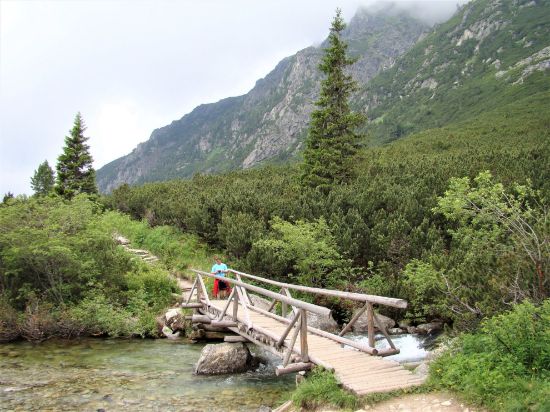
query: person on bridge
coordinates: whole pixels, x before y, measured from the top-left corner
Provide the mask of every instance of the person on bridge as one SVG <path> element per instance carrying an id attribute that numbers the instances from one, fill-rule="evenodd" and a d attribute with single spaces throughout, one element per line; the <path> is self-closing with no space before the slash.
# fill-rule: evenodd
<path id="1" fill-rule="evenodd" d="M 223 299 L 223 298 L 227 297 L 231 290 L 229 283 L 219 279 L 215 279 L 213 289 L 213 295 L 216 299 L 218 296 Z M 214 259 L 216 263 L 212 267 L 211 274 L 215 275 L 219 277 L 224 277 L 228 270 L 227 265 L 223 263 L 219 257 L 215 255 Z"/>

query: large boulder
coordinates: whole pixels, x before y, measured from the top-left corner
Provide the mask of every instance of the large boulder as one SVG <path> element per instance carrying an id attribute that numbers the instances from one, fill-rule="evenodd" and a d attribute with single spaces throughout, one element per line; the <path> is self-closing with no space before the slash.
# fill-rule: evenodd
<path id="1" fill-rule="evenodd" d="M 357 320 L 354 324 L 352 328 L 354 332 L 359 333 L 364 333 L 368 331 L 368 326 L 367 315 L 366 310 Z M 377 313 L 377 317 L 385 328 L 387 330 L 394 327 L 396 323 L 394 320 L 386 316 Z M 375 322 L 375 331 L 380 330 L 376 326 Z M 355 317 L 355 313 L 360 309 L 357 309 L 353 314 Z"/>
<path id="2" fill-rule="evenodd" d="M 195 373 L 205 375 L 213 375 L 244 372 L 253 366 L 253 361 L 252 356 L 247 346 L 242 343 L 221 343 L 219 344 L 207 344 L 203 349 L 195 368 Z"/>
<path id="3" fill-rule="evenodd" d="M 309 312 L 307 312 L 307 325 L 325 331 L 332 333 L 336 333 L 340 330 L 339 326 L 332 316 L 332 313 L 328 316 L 324 316 Z"/>
<path id="4" fill-rule="evenodd" d="M 328 316 L 324 316 L 313 313 L 307 311 L 307 325 L 318 329 L 332 333 L 336 333 L 340 331 L 340 328 L 338 324 L 334 319 L 331 314 Z M 293 319 L 294 314 L 291 310 L 287 315 L 287 319 Z"/>

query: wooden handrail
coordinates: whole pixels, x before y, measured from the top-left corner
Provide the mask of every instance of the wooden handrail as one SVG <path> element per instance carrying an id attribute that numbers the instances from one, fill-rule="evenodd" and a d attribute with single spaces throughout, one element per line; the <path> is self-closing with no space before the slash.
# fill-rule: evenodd
<path id="1" fill-rule="evenodd" d="M 330 309 L 320 306 L 305 302 L 256 286 L 250 285 L 230 278 L 217 276 L 210 273 L 193 269 L 188 269 L 197 274 L 225 281 L 235 285 L 260 294 L 280 301 L 288 304 L 300 309 L 304 309 L 308 311 L 319 315 L 328 317 L 332 313 Z"/>
<path id="2" fill-rule="evenodd" d="M 320 295 L 329 296 L 353 300 L 373 303 L 405 309 L 408 305 L 407 300 L 395 298 L 351 292 L 346 292 L 335 290 L 310 287 L 291 284 L 276 281 L 248 274 L 238 271 L 232 269 L 228 269 L 228 272 L 273 285 L 281 287 Z"/>

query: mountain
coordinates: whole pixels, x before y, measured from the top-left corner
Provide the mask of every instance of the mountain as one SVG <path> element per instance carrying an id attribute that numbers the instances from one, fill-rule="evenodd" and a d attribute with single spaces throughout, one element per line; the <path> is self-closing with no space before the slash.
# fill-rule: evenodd
<path id="1" fill-rule="evenodd" d="M 201 105 L 180 119 L 154 131 L 149 140 L 139 145 L 128 155 L 111 162 L 97 171 L 98 186 L 102 192 L 109 192 L 123 183 L 135 184 L 181 177 L 188 177 L 198 172 L 209 173 L 252 167 L 266 161 L 282 161 L 296 156 L 305 137 L 310 115 L 319 92 L 321 76 L 317 67 L 322 55 L 323 44 L 319 47 L 309 47 L 281 61 L 265 78 L 258 80 L 254 88 L 246 95 L 224 99 L 216 103 Z M 388 6 L 374 13 L 360 9 L 350 22 L 344 34 L 350 54 L 358 58 L 352 69 L 352 74 L 361 84 L 365 84 L 379 72 L 392 66 L 398 57 L 410 49 L 429 28 L 426 24 Z"/>
<path id="2" fill-rule="evenodd" d="M 374 141 L 385 142 L 416 132 L 466 120 L 488 111 L 550 89 L 550 1 L 536 0 L 479 0 L 466 4 L 448 21 L 434 28 L 432 32 L 419 42 L 390 68 L 366 83 L 356 98 L 355 106 L 365 109 L 371 121 L 368 128 Z"/>
<path id="3" fill-rule="evenodd" d="M 364 130 L 366 144 L 379 145 L 421 131 L 457 123 L 537 94 L 550 91 L 550 2 L 546 0 L 475 0 L 461 7 L 451 19 L 430 29 L 418 20 L 389 8 L 372 13 L 363 9 L 351 20 L 345 34 L 351 53 L 359 58 L 351 72 L 361 85 L 352 102 L 354 109 L 366 113 L 369 121 Z M 135 184 L 190 176 L 197 172 L 219 172 L 255 166 L 263 162 L 280 162 L 297 156 L 306 133 L 309 117 L 319 90 L 320 75 L 317 68 L 322 51 L 323 44 L 318 48 L 311 47 L 283 60 L 246 95 L 227 99 L 213 104 L 199 106 L 181 119 L 154 131 L 149 140 L 141 144 L 130 154 L 114 161 L 97 171 L 100 190 L 108 192 L 123 183 Z"/>

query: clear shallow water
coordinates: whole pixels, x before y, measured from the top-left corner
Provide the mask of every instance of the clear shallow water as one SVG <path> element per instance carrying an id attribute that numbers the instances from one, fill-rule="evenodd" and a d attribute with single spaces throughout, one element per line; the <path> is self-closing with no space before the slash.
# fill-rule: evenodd
<path id="1" fill-rule="evenodd" d="M 193 367 L 204 345 L 165 340 L 115 340 L 88 339 L 76 341 L 51 341 L 35 345 L 25 342 L 0 345 L 0 410 L 29 411 L 119 411 L 123 410 L 172 411 L 257 411 L 260 405 L 272 406 L 280 403 L 284 394 L 294 389 L 294 379 L 292 375 L 280 378 L 275 376 L 273 366 L 261 367 L 257 370 L 242 374 L 209 377 L 193 375 Z"/>
<path id="2" fill-rule="evenodd" d="M 400 349 L 400 353 L 395 355 L 385 357 L 384 359 L 394 360 L 400 363 L 404 363 L 419 362 L 426 358 L 429 352 L 423 347 L 427 338 L 423 336 L 417 335 L 404 334 L 391 336 L 391 338 L 396 348 Z M 368 345 L 368 336 L 363 334 L 350 334 L 345 336 L 352 340 Z M 375 347 L 378 349 L 385 349 L 390 347 L 386 339 L 381 335 L 376 335 Z"/>

